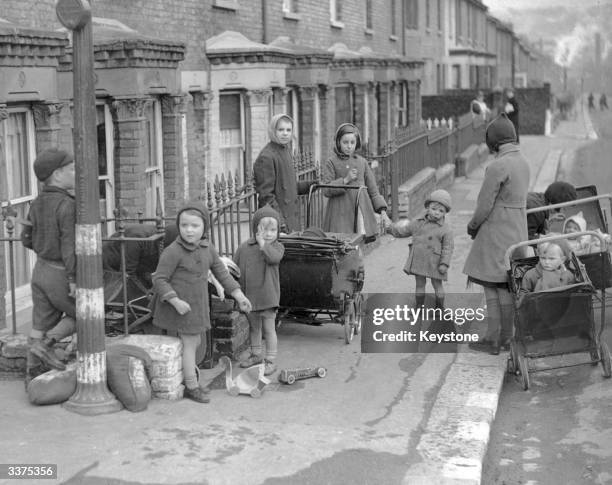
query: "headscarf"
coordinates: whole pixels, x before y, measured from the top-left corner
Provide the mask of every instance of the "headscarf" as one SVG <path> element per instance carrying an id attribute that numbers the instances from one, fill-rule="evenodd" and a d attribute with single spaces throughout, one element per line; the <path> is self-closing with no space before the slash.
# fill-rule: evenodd
<path id="1" fill-rule="evenodd" d="M 336 154 L 340 157 L 346 158 L 346 155 L 342 151 L 340 144 L 340 140 L 345 134 L 354 133 L 356 137 L 356 144 L 355 151 L 359 150 L 361 147 L 361 138 L 360 133 L 357 127 L 350 123 L 342 123 L 337 129 L 334 138 L 334 145 L 333 149 Z"/>
<path id="2" fill-rule="evenodd" d="M 293 128 L 294 123 L 291 117 L 285 114 L 275 114 L 271 119 L 268 127 L 268 131 L 269 139 L 273 142 L 278 143 L 276 144 L 282 145 L 276 135 L 277 126 L 281 119 L 290 122 Z"/>

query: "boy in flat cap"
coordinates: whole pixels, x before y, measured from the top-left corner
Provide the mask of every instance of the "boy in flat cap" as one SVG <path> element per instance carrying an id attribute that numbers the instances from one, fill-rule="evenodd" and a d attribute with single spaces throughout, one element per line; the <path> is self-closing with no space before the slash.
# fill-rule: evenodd
<path id="1" fill-rule="evenodd" d="M 56 148 L 51 148 L 39 153 L 34 163 L 34 172 L 43 185 L 41 194 L 32 202 L 28 216 L 31 225 L 26 227 L 21 236 L 24 246 L 34 251 L 37 255 L 37 261 L 33 271 L 31 285 L 33 306 L 32 327 L 29 340 L 28 367 L 26 378 L 26 384 L 44 370 L 45 366 L 61 370 L 65 369 L 65 365 L 57 357 L 53 349 L 54 344 L 74 332 L 76 325 L 75 293 L 76 267 L 75 240 L 76 208 L 73 193 L 75 185 L 75 165 L 73 156 L 69 152 Z"/>

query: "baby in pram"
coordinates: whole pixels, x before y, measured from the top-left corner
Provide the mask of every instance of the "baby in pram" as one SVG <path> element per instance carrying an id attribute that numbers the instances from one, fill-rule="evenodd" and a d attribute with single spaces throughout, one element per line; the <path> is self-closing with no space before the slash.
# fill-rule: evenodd
<path id="1" fill-rule="evenodd" d="M 578 236 L 567 240 L 571 250 L 578 256 L 588 254 L 599 252 L 607 250 L 610 246 L 612 239 L 609 234 L 603 234 L 600 229 L 596 229 L 596 232 L 600 233 L 604 239 L 607 247 L 602 248 L 601 243 L 599 238 L 591 235 Z M 578 213 L 566 219 L 563 226 L 563 234 L 569 234 L 587 231 L 587 223 L 582 212 L 578 212 Z"/>
<path id="2" fill-rule="evenodd" d="M 572 271 L 567 268 L 565 263 L 569 258 L 571 254 L 571 250 L 566 240 L 559 240 L 551 242 L 544 242 L 538 245 L 538 252 L 539 260 L 536 266 L 526 271 L 522 279 L 519 293 L 519 297 L 527 293 L 547 290 L 569 285 L 576 283 L 576 278 Z"/>

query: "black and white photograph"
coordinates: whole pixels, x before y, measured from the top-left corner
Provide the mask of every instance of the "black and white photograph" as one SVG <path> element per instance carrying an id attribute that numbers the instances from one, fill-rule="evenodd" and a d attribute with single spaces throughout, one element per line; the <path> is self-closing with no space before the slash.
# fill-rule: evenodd
<path id="1" fill-rule="evenodd" d="M 612 485 L 612 172 L 612 115 L 606 98 L 612 94 L 612 0 L 0 0 L 0 484 L 117 485 Z"/>

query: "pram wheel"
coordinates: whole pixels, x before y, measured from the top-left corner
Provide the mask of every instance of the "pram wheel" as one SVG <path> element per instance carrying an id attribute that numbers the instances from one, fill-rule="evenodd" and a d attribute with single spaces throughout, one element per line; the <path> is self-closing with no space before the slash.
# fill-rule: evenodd
<path id="1" fill-rule="evenodd" d="M 343 322 L 345 334 L 345 343 L 350 344 L 355 334 L 355 311 L 354 300 L 350 299 L 346 299 L 344 305 L 344 309 Z"/>
<path id="2" fill-rule="evenodd" d="M 516 374 L 518 371 L 518 358 L 517 343 L 512 339 L 510 343 L 510 352 L 507 364 L 507 372 L 511 374 Z"/>
<path id="3" fill-rule="evenodd" d="M 612 376 L 612 370 L 611 359 L 609 349 L 606 343 L 602 341 L 599 348 L 601 361 L 602 364 L 604 377 L 609 378 Z"/>
<path id="4" fill-rule="evenodd" d="M 529 376 L 529 371 L 527 358 L 522 355 L 518 355 L 518 365 L 521 376 L 522 385 L 524 390 L 528 390 L 530 385 Z"/>
<path id="5" fill-rule="evenodd" d="M 355 301 L 355 315 L 354 334 L 357 335 L 360 333 L 362 325 L 363 299 L 363 295 L 359 294 Z"/>

